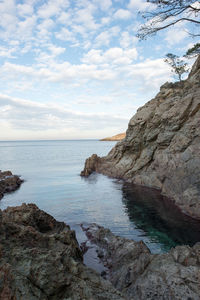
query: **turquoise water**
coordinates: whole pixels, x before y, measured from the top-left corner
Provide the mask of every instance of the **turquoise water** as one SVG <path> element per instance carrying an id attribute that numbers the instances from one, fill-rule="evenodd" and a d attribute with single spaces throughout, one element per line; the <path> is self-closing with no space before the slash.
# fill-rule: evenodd
<path id="1" fill-rule="evenodd" d="M 25 181 L 18 191 L 7 195 L 0 201 L 0 208 L 3 209 L 9 206 L 15 206 L 25 202 L 28 203 L 34 203 L 40 208 L 46 211 L 52 215 L 58 220 L 66 222 L 74 228 L 82 222 L 95 222 L 101 225 L 109 228 L 116 234 L 136 240 L 143 240 L 151 250 L 155 253 L 163 252 L 176 245 L 186 243 L 193 245 L 196 241 L 200 241 L 200 227 L 199 223 L 184 216 L 164 199 L 157 191 L 135 187 L 99 174 L 93 174 L 88 178 L 81 178 L 79 175 L 84 165 L 85 159 L 94 153 L 102 156 L 107 154 L 115 144 L 115 142 L 102 142 L 95 140 L 82 140 L 78 141 L 34 141 L 12 142 L 0 142 L 0 170 L 10 170 L 14 173 L 22 176 Z"/>

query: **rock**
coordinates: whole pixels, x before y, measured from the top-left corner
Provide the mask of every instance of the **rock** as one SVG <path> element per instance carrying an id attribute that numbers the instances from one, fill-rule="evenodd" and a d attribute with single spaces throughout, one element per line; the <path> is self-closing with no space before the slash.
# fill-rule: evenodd
<path id="1" fill-rule="evenodd" d="M 187 80 L 180 82 L 164 84 L 155 98 L 148 102 L 142 107 L 138 109 L 137 113 L 132 117 L 129 123 L 125 139 L 117 143 L 107 156 L 93 160 L 93 164 L 91 170 L 116 178 L 122 178 L 132 183 L 159 189 L 166 196 L 173 200 L 178 207 L 185 213 L 196 218 L 200 218 L 200 83 L 200 55 L 193 67 L 191 72 Z"/>
<path id="2" fill-rule="evenodd" d="M 0 199 L 2 198 L 4 194 L 10 192 L 14 191 L 19 188 L 21 184 L 23 181 L 19 176 L 15 175 L 14 175 L 9 171 L 3 171 L 5 172 L 0 171 Z"/>
<path id="3" fill-rule="evenodd" d="M 99 247 L 98 252 L 102 253 L 99 257 L 108 268 L 107 277 L 117 289 L 118 289 L 125 295 L 126 299 L 138 299 L 142 300 L 151 299 L 179 300 L 200 299 L 200 283 L 199 279 L 200 273 L 200 242 L 191 248 L 188 246 L 178 246 L 165 254 L 151 254 L 143 242 L 137 242 L 113 235 L 110 230 L 104 228 L 96 224 L 83 225 L 83 229 L 86 233 L 88 239 Z"/>
<path id="4" fill-rule="evenodd" d="M 33 204 L 24 205 L 17 207 L 12 207 L 0 212 L 0 299 L 5 300 L 50 300 L 98 300 L 112 299 L 115 300 L 125 299 L 119 292 L 113 288 L 110 282 L 106 281 L 98 274 L 84 265 L 82 253 L 79 248 L 74 232 L 64 222 L 58 222 L 52 217 L 38 208 Z"/>
<path id="5" fill-rule="evenodd" d="M 82 176 L 86 176 L 86 177 L 88 176 L 95 171 L 97 171 L 98 167 L 98 163 L 100 158 L 95 154 L 94 153 L 91 157 L 86 160 L 84 170 L 82 171 L 80 175 Z"/>
<path id="6" fill-rule="evenodd" d="M 127 133 L 122 133 L 120 134 L 114 135 L 114 136 L 101 139 L 100 141 L 120 141 L 125 138 L 126 134 Z"/>

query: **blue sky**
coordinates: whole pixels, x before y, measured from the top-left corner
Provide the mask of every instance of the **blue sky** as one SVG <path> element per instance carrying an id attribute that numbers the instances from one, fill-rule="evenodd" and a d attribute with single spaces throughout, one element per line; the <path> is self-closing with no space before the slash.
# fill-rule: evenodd
<path id="1" fill-rule="evenodd" d="M 184 54 L 187 48 L 192 46 L 195 40 L 188 36 L 186 24 L 180 23 L 154 37 L 142 42 L 136 38 L 137 29 L 143 20 L 138 16 L 138 12 L 154 8 L 144 0 L 82 0 L 78 1 L 62 0 L 30 0 L 22 1 L 6 0 L 0 2 L 0 66 L 1 70 L 0 91 L 0 140 L 53 139 L 101 138 L 125 131 L 129 120 L 139 107 L 156 95 L 161 84 L 174 79 L 168 65 L 163 60 L 164 55 L 170 52 L 180 55 Z"/>

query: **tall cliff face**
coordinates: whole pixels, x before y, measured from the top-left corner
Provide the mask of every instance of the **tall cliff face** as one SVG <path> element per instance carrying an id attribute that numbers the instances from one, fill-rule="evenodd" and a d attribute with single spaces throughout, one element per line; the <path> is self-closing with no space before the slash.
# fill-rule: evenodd
<path id="1" fill-rule="evenodd" d="M 106 157 L 101 158 L 94 156 L 86 161 L 85 168 L 81 175 L 88 175 L 90 172 L 88 165 L 92 171 L 96 171 L 114 177 L 123 178 L 134 183 L 151 187 L 159 188 L 162 193 L 174 200 L 177 205 L 185 212 L 189 215 L 200 218 L 200 57 L 198 57 L 187 80 L 175 83 L 167 83 L 160 87 L 160 91 L 156 97 L 137 110 L 137 113 L 132 117 L 129 123 L 125 139 L 117 144 Z"/>

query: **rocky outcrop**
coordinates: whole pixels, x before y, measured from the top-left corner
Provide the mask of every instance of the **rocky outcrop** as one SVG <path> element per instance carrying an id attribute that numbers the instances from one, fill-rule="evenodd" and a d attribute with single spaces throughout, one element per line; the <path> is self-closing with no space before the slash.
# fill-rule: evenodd
<path id="1" fill-rule="evenodd" d="M 38 209 L 36 205 L 32 204 L 24 205 L 17 207 L 12 207 L 0 212 L 0 299 L 5 300 L 64 300 L 100 300 L 111 299 L 116 300 L 125 299 L 118 291 L 113 288 L 111 284 L 94 271 L 86 267 L 83 263 L 83 257 L 74 233 L 65 223 L 56 221 L 53 217 Z"/>
<path id="2" fill-rule="evenodd" d="M 154 300 L 159 299 L 172 300 L 200 299 L 200 283 L 199 279 L 200 273 L 200 242 L 191 248 L 188 246 L 178 246 L 172 249 L 169 253 L 163 254 L 151 254 L 143 242 L 137 242 L 113 235 L 109 230 L 95 224 L 83 225 L 83 229 L 91 243 L 96 244 L 99 258 L 104 264 L 107 269 L 107 277 L 117 289 L 118 289 L 125 295 L 126 299 Z"/>
<path id="3" fill-rule="evenodd" d="M 122 178 L 130 182 L 137 184 L 156 188 L 161 190 L 162 194 L 172 199 L 181 210 L 193 217 L 200 218 L 200 57 L 198 57 L 187 80 L 180 82 L 163 84 L 155 98 L 150 101 L 140 108 L 130 121 L 128 127 L 125 139 L 117 144 L 106 157 L 100 158 L 96 158 L 97 163 L 93 165 L 91 171 L 99 172 L 112 177 Z M 82 175 L 86 174 L 84 169 Z M 86 172 L 87 177 L 89 172 Z"/>
<path id="4" fill-rule="evenodd" d="M 125 138 L 126 134 L 127 133 L 122 133 L 120 134 L 114 135 L 114 136 L 101 139 L 100 141 L 120 141 Z"/>
<path id="5" fill-rule="evenodd" d="M 23 181 L 19 176 L 15 175 L 13 175 L 10 171 L 6 171 L 4 172 L 0 171 L 0 199 L 2 198 L 4 194 L 10 192 L 14 191 L 19 188 L 21 184 Z"/>
<path id="6" fill-rule="evenodd" d="M 80 175 L 83 176 L 87 177 L 88 176 L 92 173 L 96 171 L 97 171 L 98 167 L 98 162 L 100 162 L 100 157 L 99 157 L 95 154 L 94 154 L 86 160 L 84 169 L 81 173 Z"/>

